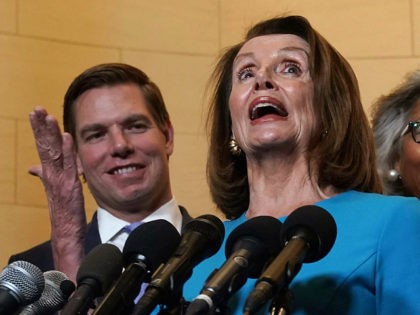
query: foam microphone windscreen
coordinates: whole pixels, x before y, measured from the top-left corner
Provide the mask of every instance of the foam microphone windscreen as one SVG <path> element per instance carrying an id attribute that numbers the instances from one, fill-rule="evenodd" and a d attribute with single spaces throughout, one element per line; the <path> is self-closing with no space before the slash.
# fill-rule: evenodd
<path id="1" fill-rule="evenodd" d="M 99 296 L 104 295 L 106 291 L 120 275 L 123 267 L 122 260 L 122 256 L 121 251 L 114 245 L 105 243 L 97 246 L 88 253 L 82 262 L 77 274 L 77 283 L 78 285 L 84 281 L 84 279 L 93 279 L 98 282 L 100 292 L 98 292 Z"/>
<path id="2" fill-rule="evenodd" d="M 200 216 L 189 222 L 185 225 L 183 229 L 182 234 L 197 233 L 201 235 L 207 239 L 206 244 L 206 249 L 202 251 L 199 260 L 209 257 L 215 254 L 219 249 L 224 238 L 225 232 L 224 226 L 221 220 L 215 216 L 210 214 L 206 214 Z"/>
<path id="3" fill-rule="evenodd" d="M 312 205 L 306 205 L 294 210 L 286 219 L 283 225 L 282 239 L 285 243 L 292 238 L 298 236 L 302 231 L 305 235 L 304 237 L 308 244 L 308 249 L 304 261 L 305 263 L 317 261 L 324 257 L 331 249 L 335 241 L 337 233 L 337 227 L 334 219 L 326 210 L 318 206 Z"/>
<path id="4" fill-rule="evenodd" d="M 125 267 L 140 260 L 144 261 L 150 271 L 153 272 L 161 263 L 166 261 L 172 254 L 180 242 L 181 236 L 174 226 L 166 220 L 160 219 L 144 223 L 135 229 L 128 237 L 123 249 L 123 262 Z"/>
<path id="5" fill-rule="evenodd" d="M 227 258 L 239 248 L 241 239 L 251 238 L 258 242 L 260 248 L 258 258 L 254 263 L 254 265 L 249 271 L 249 278 L 255 278 L 259 276 L 263 267 L 267 262 L 268 258 L 278 254 L 281 249 L 282 249 L 283 245 L 281 238 L 282 224 L 278 219 L 270 216 L 257 216 L 246 221 L 233 230 L 226 241 L 225 250 L 225 254 Z"/>

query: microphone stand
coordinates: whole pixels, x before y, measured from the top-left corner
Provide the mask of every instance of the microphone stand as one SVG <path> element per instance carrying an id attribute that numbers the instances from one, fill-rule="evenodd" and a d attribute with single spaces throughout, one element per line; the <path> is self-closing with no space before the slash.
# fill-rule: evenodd
<path id="1" fill-rule="evenodd" d="M 292 308 L 293 300 L 293 293 L 287 287 L 283 289 L 282 289 L 276 294 L 272 300 L 270 307 L 270 315 L 286 315 L 290 314 Z"/>
<path id="2" fill-rule="evenodd" d="M 165 307 L 161 307 L 157 315 L 184 315 L 188 306 L 189 302 L 186 302 L 183 296 L 183 284 L 177 284 L 168 293 L 164 299 L 164 303 Z M 182 282 L 183 283 L 186 281 Z"/>

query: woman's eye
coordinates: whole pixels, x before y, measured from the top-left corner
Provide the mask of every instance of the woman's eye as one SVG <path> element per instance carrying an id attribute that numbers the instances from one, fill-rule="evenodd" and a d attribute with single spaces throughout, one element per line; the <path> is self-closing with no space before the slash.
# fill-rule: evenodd
<path id="1" fill-rule="evenodd" d="M 239 81 L 243 81 L 254 76 L 251 68 L 245 68 L 241 70 L 237 73 L 237 79 L 238 77 Z"/>
<path id="2" fill-rule="evenodd" d="M 282 73 L 291 74 L 298 76 L 298 75 L 302 74 L 302 70 L 301 70 L 300 66 L 295 63 L 287 63 L 282 66 Z"/>

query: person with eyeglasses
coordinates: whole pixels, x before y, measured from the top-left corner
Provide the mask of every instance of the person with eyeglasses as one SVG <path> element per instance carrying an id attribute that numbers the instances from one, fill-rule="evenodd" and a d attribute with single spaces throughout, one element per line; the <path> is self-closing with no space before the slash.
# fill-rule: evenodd
<path id="1" fill-rule="evenodd" d="M 385 194 L 394 195 L 415 196 L 420 199 L 420 68 L 407 75 L 403 83 L 392 90 L 388 95 L 384 95 L 379 98 L 373 106 L 372 117 L 372 125 L 377 156 L 377 160 L 378 170 L 381 176 Z"/>
<path id="2" fill-rule="evenodd" d="M 405 128 L 401 134 L 401 136 L 403 136 L 409 133 L 411 133 L 411 135 L 413 139 L 416 143 L 420 143 L 420 120 L 416 120 L 418 121 L 409 121 Z"/>

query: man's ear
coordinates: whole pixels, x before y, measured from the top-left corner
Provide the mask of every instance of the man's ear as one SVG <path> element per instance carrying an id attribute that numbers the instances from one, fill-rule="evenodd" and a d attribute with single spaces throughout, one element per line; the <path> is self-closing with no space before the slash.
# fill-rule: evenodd
<path id="1" fill-rule="evenodd" d="M 168 120 L 166 123 L 166 127 L 164 133 L 166 140 L 166 145 L 165 145 L 168 158 L 173 152 L 174 142 L 174 130 L 171 121 Z"/>
<path id="2" fill-rule="evenodd" d="M 76 161 L 78 176 L 80 176 L 84 175 L 84 172 L 82 164 L 78 155 L 76 155 Z"/>

